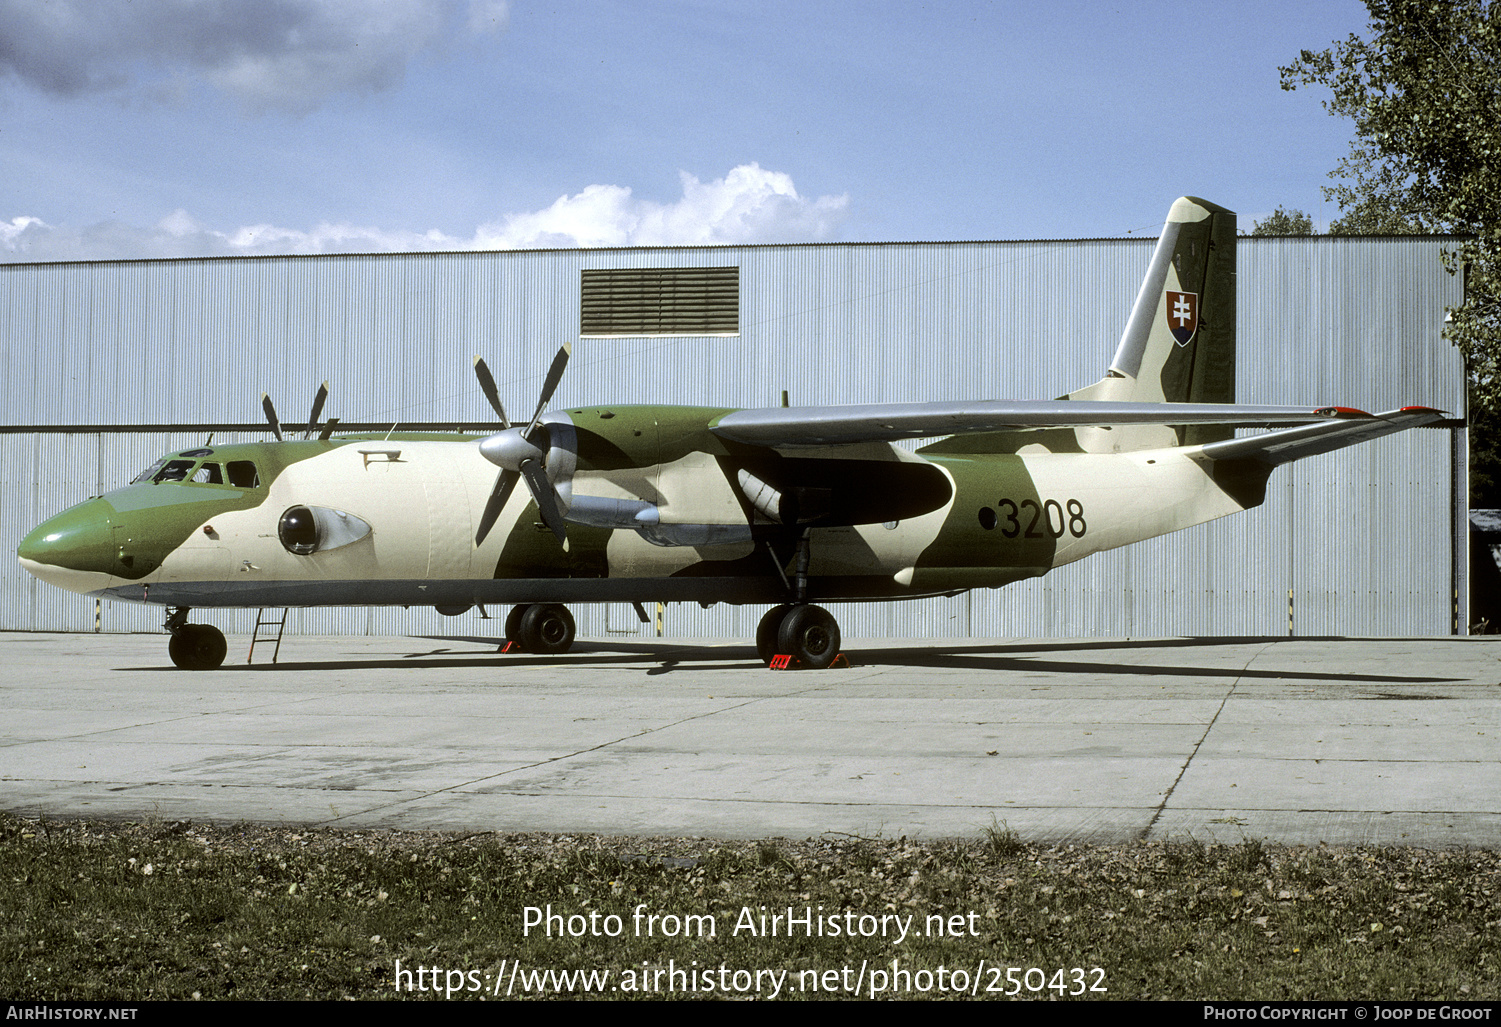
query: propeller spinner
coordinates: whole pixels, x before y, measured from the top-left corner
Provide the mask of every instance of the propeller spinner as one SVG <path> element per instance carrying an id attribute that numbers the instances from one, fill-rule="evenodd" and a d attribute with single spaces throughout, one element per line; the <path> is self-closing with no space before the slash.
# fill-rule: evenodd
<path id="1" fill-rule="evenodd" d="M 515 427 L 509 420 L 501 403 L 493 376 L 482 358 L 475 356 L 474 368 L 482 390 L 500 420 L 503 430 L 481 441 L 480 450 L 485 458 L 502 468 L 476 530 L 475 546 L 482 544 L 508 501 L 518 479 L 523 479 L 545 523 L 555 534 L 566 552 L 568 548 L 565 523 L 556 493 L 546 475 L 545 467 L 550 438 L 546 426 L 540 423 L 540 416 L 558 386 L 571 353 L 571 344 L 565 341 L 552 361 L 533 415 L 525 427 Z"/>

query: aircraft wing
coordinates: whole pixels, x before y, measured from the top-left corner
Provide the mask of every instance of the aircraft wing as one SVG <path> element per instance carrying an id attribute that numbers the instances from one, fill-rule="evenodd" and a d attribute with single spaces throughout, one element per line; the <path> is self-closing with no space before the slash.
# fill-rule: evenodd
<path id="1" fill-rule="evenodd" d="M 748 409 L 727 413 L 709 427 L 718 436 L 747 444 L 784 448 L 808 447 L 1029 429 L 1146 424 L 1212 424 L 1235 427 L 1268 427 L 1281 424 L 1304 424 L 1353 419 L 1367 424 L 1372 416 L 1362 411 L 1338 407 L 1321 408 L 1203 403 L 1159 403 L 1051 400 L 954 402 Z"/>
<path id="2" fill-rule="evenodd" d="M 1444 420 L 1449 416 L 1446 412 L 1424 407 L 1406 407 L 1362 420 L 1312 424 L 1249 437 L 1210 443 L 1203 446 L 1203 456 L 1213 460 L 1252 459 L 1273 466 L 1332 451 L 1386 435 Z"/>

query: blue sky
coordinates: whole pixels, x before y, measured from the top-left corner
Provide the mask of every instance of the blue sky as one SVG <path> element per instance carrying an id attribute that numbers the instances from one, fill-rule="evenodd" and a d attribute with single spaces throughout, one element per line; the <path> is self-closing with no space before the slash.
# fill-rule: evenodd
<path id="1" fill-rule="evenodd" d="M 574 245 L 1047 238 L 1155 234 L 1173 197 L 1192 193 L 1240 211 L 1243 229 L 1279 205 L 1302 208 L 1323 224 L 1338 214 L 1320 191 L 1349 142 L 1349 125 L 1323 111 L 1324 90 L 1281 91 L 1277 66 L 1366 28 L 1362 2 L 860 2 L 529 2 L 525 0 L 134 0 L 0 0 L 0 262 L 210 254 Z"/>

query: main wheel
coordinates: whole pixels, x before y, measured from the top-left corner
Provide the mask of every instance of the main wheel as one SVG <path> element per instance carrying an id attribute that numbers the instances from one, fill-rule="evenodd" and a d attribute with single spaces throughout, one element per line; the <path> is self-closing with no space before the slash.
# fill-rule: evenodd
<path id="1" fill-rule="evenodd" d="M 778 634 L 777 652 L 793 656 L 812 669 L 828 668 L 839 652 L 840 636 L 837 620 L 821 607 L 805 604 L 793 606 L 783 618 Z"/>
<path id="2" fill-rule="evenodd" d="M 779 630 L 786 615 L 793 607 L 789 604 L 783 604 L 772 608 L 766 613 L 758 624 L 755 637 L 757 653 L 762 662 L 769 664 L 774 656 L 780 651 L 777 647 Z"/>
<path id="3" fill-rule="evenodd" d="M 222 665 L 227 653 L 227 644 L 224 634 L 211 625 L 197 625 L 189 624 L 179 628 L 169 641 L 169 655 L 175 665 L 181 669 L 198 670 L 216 669 Z"/>
<path id="4" fill-rule="evenodd" d="M 526 652 L 538 654 L 562 654 L 570 648 L 575 636 L 575 622 L 567 608 L 556 604 L 536 604 L 527 608 L 520 621 L 519 630 L 520 640 Z"/>

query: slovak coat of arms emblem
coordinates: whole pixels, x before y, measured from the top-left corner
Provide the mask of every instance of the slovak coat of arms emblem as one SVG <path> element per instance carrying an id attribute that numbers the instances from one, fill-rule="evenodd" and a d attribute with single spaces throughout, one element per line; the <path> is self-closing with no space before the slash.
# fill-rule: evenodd
<path id="1" fill-rule="evenodd" d="M 1179 346 L 1186 346 L 1195 336 L 1198 326 L 1198 316 L 1199 298 L 1197 293 L 1179 292 L 1168 290 L 1165 294 L 1166 313 L 1168 326 L 1174 338 Z"/>

